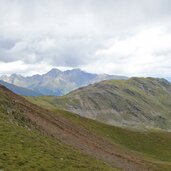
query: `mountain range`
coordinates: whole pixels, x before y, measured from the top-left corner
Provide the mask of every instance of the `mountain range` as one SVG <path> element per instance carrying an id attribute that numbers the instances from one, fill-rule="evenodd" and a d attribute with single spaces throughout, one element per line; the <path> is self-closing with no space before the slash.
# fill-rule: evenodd
<path id="1" fill-rule="evenodd" d="M 171 77 L 166 77 L 166 78 L 170 83 L 171 81 Z"/>
<path id="2" fill-rule="evenodd" d="M 131 171 L 135 170 L 142 171 L 171 171 L 171 110 L 171 83 L 164 79 L 147 77 L 148 78 L 141 78 L 135 77 L 131 78 L 106 75 L 99 75 L 87 73 L 80 70 L 61 71 L 54 69 L 43 75 L 35 75 L 31 77 L 24 77 L 20 75 L 14 74 L 10 76 L 2 76 L 1 78 L 8 82 L 0 81 L 0 170 L 62 170 L 66 171 L 85 170 L 121 171 L 119 170 Z M 44 96 L 39 92 L 46 94 L 54 94 L 58 91 L 58 95 L 64 93 L 64 90 L 70 92 L 62 96 Z M 69 85 L 77 85 L 75 88 L 69 89 Z M 25 86 L 25 88 L 14 85 L 15 84 Z M 62 80 L 61 82 L 56 80 Z"/>
<path id="3" fill-rule="evenodd" d="M 37 97 L 31 99 L 32 102 L 52 108 L 58 108 L 66 110 L 80 115 L 86 117 L 106 123 L 112 125 L 124 127 L 143 129 L 150 128 L 148 129 L 158 128 L 166 130 L 171 130 L 171 83 L 164 79 L 154 78 L 140 78 L 134 77 L 127 80 L 108 80 L 97 83 L 84 87 L 78 89 L 73 91 L 66 95 L 61 97 Z"/>
<path id="4" fill-rule="evenodd" d="M 11 84 L 29 89 L 39 94 L 44 95 L 54 95 L 59 96 L 64 95 L 70 92 L 71 91 L 83 86 L 104 80 L 119 79 L 127 79 L 127 77 L 123 76 L 110 75 L 104 74 L 94 74 L 85 72 L 79 69 L 68 70 L 66 71 L 61 71 L 57 69 L 53 69 L 51 70 L 45 74 L 41 75 L 37 75 L 29 76 L 25 77 L 21 75 L 15 74 L 9 75 L 11 76 L 3 75 L 0 77 L 0 81 L 1 80 Z"/>

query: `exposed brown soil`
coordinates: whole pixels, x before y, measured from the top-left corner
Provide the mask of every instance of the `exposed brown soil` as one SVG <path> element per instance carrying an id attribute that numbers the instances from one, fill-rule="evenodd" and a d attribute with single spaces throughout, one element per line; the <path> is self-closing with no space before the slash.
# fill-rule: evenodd
<path id="1" fill-rule="evenodd" d="M 27 101 L 23 98 L 11 92 L 4 87 L 0 86 L 1 92 L 3 89 L 3 93 L 5 93 L 5 96 L 9 98 L 11 102 L 10 106 L 14 109 L 18 110 L 33 123 L 37 125 L 39 130 L 44 133 L 52 136 L 71 146 L 80 150 L 83 152 L 103 161 L 109 164 L 127 171 L 144 171 L 157 170 L 157 167 L 153 164 L 144 160 L 140 156 L 133 153 L 122 150 L 122 148 L 113 143 L 108 139 L 99 135 L 93 133 L 84 127 L 80 125 L 72 123 L 69 120 L 50 111 L 37 106 Z"/>

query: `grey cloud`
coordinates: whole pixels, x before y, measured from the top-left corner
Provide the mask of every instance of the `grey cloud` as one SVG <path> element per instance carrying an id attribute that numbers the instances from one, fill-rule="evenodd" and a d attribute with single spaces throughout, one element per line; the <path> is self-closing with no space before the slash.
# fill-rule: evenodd
<path id="1" fill-rule="evenodd" d="M 17 40 L 13 40 L 0 38 L 0 48 L 3 49 L 11 49 L 15 44 Z"/>
<path id="2" fill-rule="evenodd" d="M 94 53 L 96 49 L 100 47 L 100 43 L 102 42 L 98 42 L 92 38 L 77 38 L 79 37 L 65 38 L 60 39 L 57 37 L 53 37 L 52 42 L 51 42 L 51 38 L 45 38 L 37 39 L 33 39 L 28 41 L 24 40 L 16 41 L 15 43 L 8 41 L 4 47 L 0 49 L 0 60 L 4 62 L 12 62 L 16 60 L 21 60 L 26 63 L 38 63 L 42 61 L 44 61 L 52 65 L 62 66 L 69 67 L 78 67 L 82 65 L 86 64 L 91 60 L 93 59 Z M 52 43 L 49 46 L 49 42 Z"/>
<path id="3" fill-rule="evenodd" d="M 9 30 L 13 29 L 17 32 L 37 32 L 49 32 L 53 31 L 55 35 L 56 34 L 75 34 L 79 33 L 86 34 L 96 33 L 104 35 L 105 34 L 113 34 L 117 33 L 121 30 L 127 31 L 129 29 L 141 25 L 149 23 L 153 23 L 159 20 L 162 21 L 169 17 L 170 19 L 171 11 L 171 2 L 168 0 L 142 0 L 144 1 L 130 0 L 127 1 L 123 0 L 88 0 L 84 1 L 74 0 L 67 1 L 67 0 L 60 1 L 52 0 L 36 0 L 38 1 L 30 0 L 31 1 L 23 0 L 17 0 L 9 1 L 5 0 L 1 2 L 0 11 L 1 28 Z"/>
<path id="4" fill-rule="evenodd" d="M 88 0 L 84 1 L 76 0 L 64 0 L 60 1 L 54 0 L 4 0 L 0 2 L 0 62 L 8 62 L 21 61 L 26 65 L 37 65 L 41 62 L 45 62 L 47 65 L 67 67 L 84 67 L 88 66 L 92 68 L 96 61 L 100 61 L 101 66 L 97 66 L 103 68 L 103 62 L 108 67 L 109 63 L 124 64 L 128 63 L 133 58 L 128 55 L 125 57 L 120 49 L 121 54 L 115 53 L 97 55 L 97 52 L 104 49 L 109 49 L 116 40 L 118 41 L 130 39 L 135 36 L 141 30 L 151 27 L 153 28 L 160 27 L 164 28 L 164 33 L 170 34 L 171 20 L 171 0 L 144 0 L 140 1 L 134 0 Z M 170 55 L 161 51 L 161 55 L 170 56 Z M 157 55 L 158 52 L 154 52 L 153 55 Z M 121 66 L 118 71 L 122 70 Z"/>

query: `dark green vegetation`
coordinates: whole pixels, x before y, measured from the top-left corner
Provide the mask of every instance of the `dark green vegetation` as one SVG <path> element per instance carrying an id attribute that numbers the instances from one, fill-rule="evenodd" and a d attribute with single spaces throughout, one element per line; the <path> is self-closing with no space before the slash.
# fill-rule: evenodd
<path id="1" fill-rule="evenodd" d="M 85 170 L 89 171 L 100 170 L 112 171 L 117 170 L 99 161 L 98 161 L 92 157 L 84 154 L 71 147 L 66 145 L 60 141 L 51 137 L 42 134 L 36 130 L 36 125 L 33 124 L 20 113 L 22 109 L 20 109 L 18 105 L 18 111 L 16 109 L 14 104 L 17 104 L 17 96 L 11 97 L 7 96 L 6 92 L 0 86 L 0 170 L 9 171 L 20 171 L 18 170 L 27 171 L 35 170 L 45 171 L 49 170 L 50 171 L 67 170 L 65 171 Z"/>
<path id="2" fill-rule="evenodd" d="M 29 170 L 27 171 L 34 170 L 50 170 L 48 171 L 57 170 L 87 170 L 87 171 L 92 170 L 92 171 L 97 170 L 115 170 L 89 156 L 85 155 L 70 147 L 65 145 L 58 141 L 48 137 L 40 135 L 40 133 L 36 132 L 30 131 L 26 128 L 21 127 L 2 120 L 0 120 L 0 169 L 17 171 L 18 170 Z"/>
<path id="3" fill-rule="evenodd" d="M 58 108 L 67 110 L 78 114 L 82 116 L 87 117 L 104 122 L 109 124 L 133 128 L 144 129 L 154 129 L 158 128 L 166 130 L 171 130 L 171 83 L 163 79 L 151 78 L 132 78 L 128 80 L 118 80 L 104 81 L 90 85 L 86 87 L 80 88 L 62 97 L 39 97 L 31 99 L 34 103 L 45 106 L 51 108 Z"/>

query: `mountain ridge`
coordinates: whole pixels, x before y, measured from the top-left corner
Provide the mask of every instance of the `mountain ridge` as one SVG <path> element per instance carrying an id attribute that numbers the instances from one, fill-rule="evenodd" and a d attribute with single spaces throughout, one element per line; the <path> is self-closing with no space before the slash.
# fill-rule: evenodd
<path id="1" fill-rule="evenodd" d="M 40 75 L 39 74 L 31 76 L 27 76 L 25 77 L 20 75 L 14 74 L 10 76 L 6 76 L 4 75 L 0 77 L 0 80 L 22 87 L 30 89 L 43 95 L 55 95 L 60 96 L 68 93 L 71 91 L 83 86 L 85 86 L 89 84 L 103 80 L 114 79 L 127 79 L 127 77 L 121 76 L 99 74 L 94 74 L 83 71 L 79 69 L 68 70 L 64 71 L 60 71 L 59 69 L 53 68 L 48 72 L 44 74 Z"/>
<path id="2" fill-rule="evenodd" d="M 164 79 L 152 78 L 150 77 L 146 78 L 142 78 L 134 77 L 127 80 L 109 80 L 96 83 L 78 89 L 73 91 L 66 95 L 61 97 L 38 97 L 34 99 L 40 102 L 40 104 L 50 106 L 54 108 L 59 108 L 67 110 L 78 114 L 82 116 L 101 121 L 109 124 L 123 127 L 127 127 L 140 129 L 144 129 L 149 128 L 149 129 L 158 128 L 165 130 L 171 130 L 171 102 L 171 83 Z"/>

